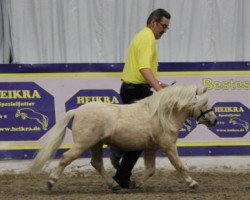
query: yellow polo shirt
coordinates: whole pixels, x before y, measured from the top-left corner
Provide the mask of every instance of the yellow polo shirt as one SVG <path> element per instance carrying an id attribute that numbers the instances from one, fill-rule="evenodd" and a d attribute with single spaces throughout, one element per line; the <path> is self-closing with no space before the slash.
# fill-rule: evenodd
<path id="1" fill-rule="evenodd" d="M 143 28 L 139 33 L 137 33 L 130 44 L 127 55 L 124 68 L 122 73 L 122 77 L 121 78 L 123 82 L 132 83 L 136 84 L 147 83 L 146 81 L 141 74 L 139 70 L 143 68 L 147 68 L 151 69 L 154 75 L 155 76 L 156 76 L 158 64 L 158 56 L 157 45 L 155 37 L 151 29 L 147 27 Z"/>

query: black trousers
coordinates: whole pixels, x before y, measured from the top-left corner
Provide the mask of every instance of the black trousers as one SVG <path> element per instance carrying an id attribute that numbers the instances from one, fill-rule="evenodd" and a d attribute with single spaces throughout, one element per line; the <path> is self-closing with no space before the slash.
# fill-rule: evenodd
<path id="1" fill-rule="evenodd" d="M 136 101 L 144 98 L 149 96 L 153 94 L 149 85 L 147 84 L 137 84 L 123 83 L 121 86 L 120 93 L 122 100 L 124 104 L 130 104 Z M 116 175 L 115 173 L 115 178 L 126 182 L 130 180 L 131 172 L 134 166 L 142 153 L 142 151 L 127 151 L 129 152 L 124 152 L 120 165 L 120 166 L 117 170 Z"/>

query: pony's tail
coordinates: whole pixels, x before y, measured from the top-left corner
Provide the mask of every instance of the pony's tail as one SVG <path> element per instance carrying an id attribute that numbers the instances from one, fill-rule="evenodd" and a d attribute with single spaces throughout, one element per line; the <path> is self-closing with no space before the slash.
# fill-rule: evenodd
<path id="1" fill-rule="evenodd" d="M 50 158 L 51 158 L 55 151 L 59 146 L 62 142 L 64 138 L 66 132 L 66 128 L 71 119 L 74 117 L 76 109 L 75 109 L 67 112 L 61 121 L 60 121 L 51 128 L 47 134 L 49 135 L 49 137 L 45 143 L 42 148 L 36 156 L 32 163 L 31 170 L 32 173 L 34 173 L 40 170 Z"/>

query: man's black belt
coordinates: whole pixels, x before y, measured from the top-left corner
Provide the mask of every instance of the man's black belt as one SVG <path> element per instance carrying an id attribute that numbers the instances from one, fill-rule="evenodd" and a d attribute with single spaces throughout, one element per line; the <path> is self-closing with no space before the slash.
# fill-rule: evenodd
<path id="1" fill-rule="evenodd" d="M 142 86 L 147 87 L 151 88 L 152 87 L 148 84 L 144 83 L 139 84 L 131 83 L 123 82 L 122 84 L 126 86 L 138 86 L 139 87 L 141 86 L 144 87 Z"/>

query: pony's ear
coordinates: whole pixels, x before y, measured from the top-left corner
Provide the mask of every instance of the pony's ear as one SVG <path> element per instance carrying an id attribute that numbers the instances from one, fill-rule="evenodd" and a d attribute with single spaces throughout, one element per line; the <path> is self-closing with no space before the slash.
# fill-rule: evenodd
<path id="1" fill-rule="evenodd" d="M 208 88 L 207 87 L 203 87 L 203 94 L 207 92 Z"/>
<path id="2" fill-rule="evenodd" d="M 197 87 L 196 94 L 197 95 L 201 95 L 205 93 L 206 93 L 208 88 L 203 86 L 199 87 Z"/>
<path id="3" fill-rule="evenodd" d="M 208 103 L 208 94 L 206 93 L 200 95 L 196 95 L 196 99 L 195 104 L 196 106 L 200 106 L 204 105 Z"/>

